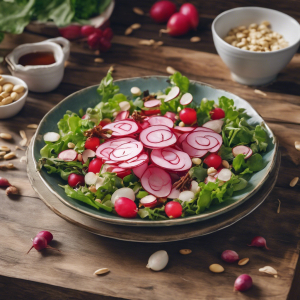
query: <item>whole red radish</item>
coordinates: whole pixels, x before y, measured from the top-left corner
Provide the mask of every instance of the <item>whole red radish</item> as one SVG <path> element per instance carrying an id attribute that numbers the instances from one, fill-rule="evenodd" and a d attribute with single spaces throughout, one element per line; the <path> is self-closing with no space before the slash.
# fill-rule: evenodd
<path id="1" fill-rule="evenodd" d="M 124 197 L 119 197 L 115 202 L 115 209 L 118 215 L 125 218 L 134 218 L 137 216 L 137 212 L 138 210 L 136 205 L 135 202 L 128 198 Z"/>
<path id="2" fill-rule="evenodd" d="M 222 260 L 228 263 L 233 263 L 237 261 L 238 259 L 239 261 L 239 257 L 238 253 L 232 250 L 226 250 L 222 252 L 221 257 Z"/>
<path id="3" fill-rule="evenodd" d="M 218 155 L 214 153 L 209 154 L 204 160 L 204 162 L 208 167 L 212 167 L 216 169 L 216 170 L 221 166 L 222 162 L 222 158 Z"/>
<path id="4" fill-rule="evenodd" d="M 96 151 L 96 150 L 100 144 L 100 141 L 98 137 L 91 137 L 87 139 L 85 143 L 85 148 L 88 149 L 95 151 Z"/>
<path id="5" fill-rule="evenodd" d="M 98 47 L 101 52 L 107 52 L 111 47 L 111 42 L 105 38 L 103 37 L 101 37 L 99 43 Z"/>
<path id="6" fill-rule="evenodd" d="M 154 4 L 153 5 L 150 10 L 150 15 L 153 20 L 158 23 L 163 23 L 167 22 L 172 15 L 177 11 L 176 5 L 173 2 L 164 0 L 163 1 L 159 1 Z"/>
<path id="7" fill-rule="evenodd" d="M 87 37 L 95 32 L 95 27 L 94 27 L 90 25 L 85 25 L 81 27 L 81 35 Z"/>
<path id="8" fill-rule="evenodd" d="M 184 3 L 180 8 L 179 12 L 184 15 L 188 17 L 191 28 L 192 28 L 195 30 L 197 29 L 199 22 L 199 14 L 196 8 L 193 4 L 189 3 Z"/>
<path id="9" fill-rule="evenodd" d="M 166 215 L 170 218 L 177 218 L 181 216 L 182 212 L 182 207 L 180 203 L 175 201 L 171 201 L 167 203 L 165 207 L 165 211 Z"/>
<path id="10" fill-rule="evenodd" d="M 41 231 L 35 236 L 39 237 L 38 236 L 44 237 L 46 239 L 47 243 L 49 243 L 53 240 L 53 236 L 51 232 L 47 231 Z"/>
<path id="11" fill-rule="evenodd" d="M 6 187 L 11 186 L 11 185 L 7 179 L 2 177 L 0 177 L 0 187 Z"/>
<path id="12" fill-rule="evenodd" d="M 81 26 L 77 25 L 70 25 L 66 27 L 63 27 L 59 28 L 59 31 L 62 36 L 67 39 L 71 40 L 76 39 L 81 37 Z"/>
<path id="13" fill-rule="evenodd" d="M 76 187 L 79 183 L 79 185 L 83 185 L 85 184 L 84 177 L 83 175 L 75 174 L 76 173 L 71 173 L 68 177 L 68 184 L 72 187 Z"/>
<path id="14" fill-rule="evenodd" d="M 252 278 L 247 274 L 241 274 L 236 280 L 234 284 L 234 290 L 243 292 L 251 288 L 253 284 Z"/>
<path id="15" fill-rule="evenodd" d="M 225 117 L 225 113 L 223 109 L 219 108 L 216 108 L 211 111 L 210 112 L 210 113 L 212 120 L 216 120 L 221 119 Z"/>
<path id="16" fill-rule="evenodd" d="M 167 28 L 166 30 L 164 29 L 160 31 L 163 33 L 169 33 L 170 36 L 180 36 L 186 34 L 190 29 L 190 25 L 189 18 L 186 16 L 180 13 L 176 13 L 172 15 L 167 24 Z"/>
<path id="17" fill-rule="evenodd" d="M 253 238 L 250 245 L 247 246 L 262 247 L 263 247 L 268 250 L 270 250 L 267 246 L 267 244 L 265 238 L 264 238 L 260 236 L 257 236 Z"/>
<path id="18" fill-rule="evenodd" d="M 197 114 L 195 110 L 191 108 L 185 108 L 180 111 L 179 116 L 180 120 L 186 124 L 190 125 L 196 122 L 197 120 Z"/>
<path id="19" fill-rule="evenodd" d="M 103 164 L 103 163 L 102 159 L 98 158 L 96 158 L 92 160 L 89 164 L 88 168 L 88 172 L 99 173 Z"/>
<path id="20" fill-rule="evenodd" d="M 88 41 L 87 39 L 88 44 L 91 49 L 97 49 L 97 48 L 99 45 L 101 37 L 95 32 L 93 33 L 88 36 Z"/>
<path id="21" fill-rule="evenodd" d="M 30 249 L 34 248 L 38 251 L 48 248 L 53 250 L 60 251 L 60 250 L 54 248 L 48 245 L 46 238 L 42 236 L 36 236 L 33 240 L 33 244 L 31 248 L 28 250 L 27 254 L 32 250 Z"/>
<path id="22" fill-rule="evenodd" d="M 109 41 L 112 40 L 113 36 L 113 32 L 111 28 L 109 27 L 104 30 L 103 31 L 103 37 L 107 40 Z"/>

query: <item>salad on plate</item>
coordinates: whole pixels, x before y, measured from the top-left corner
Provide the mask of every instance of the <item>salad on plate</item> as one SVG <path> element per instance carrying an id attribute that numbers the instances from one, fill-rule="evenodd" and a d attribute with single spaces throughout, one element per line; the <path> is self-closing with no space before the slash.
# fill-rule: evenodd
<path id="1" fill-rule="evenodd" d="M 263 125 L 253 125 L 248 122 L 249 117 L 243 108 L 236 108 L 233 100 L 223 96 L 216 101 L 203 98 L 199 106 L 193 100 L 193 95 L 189 92 L 190 80 L 178 72 L 169 77 L 170 86 L 164 90 L 153 93 L 142 91 L 137 87 L 132 87 L 130 96 L 120 93 L 118 85 L 114 83 L 110 70 L 97 89 L 102 99 L 95 107 L 77 112 L 68 111 L 57 124 L 59 132 L 49 132 L 44 135 L 45 146 L 40 150 L 41 157 L 38 163 L 38 169 L 45 168 L 49 174 L 57 174 L 64 180 L 61 185 L 67 196 L 91 206 L 96 210 L 101 210 L 126 218 L 139 218 L 155 220 L 163 220 L 201 214 L 212 205 L 217 205 L 230 199 L 235 192 L 245 188 L 252 174 L 263 169 L 266 165 L 261 154 L 267 150 L 268 142 L 268 135 Z"/>

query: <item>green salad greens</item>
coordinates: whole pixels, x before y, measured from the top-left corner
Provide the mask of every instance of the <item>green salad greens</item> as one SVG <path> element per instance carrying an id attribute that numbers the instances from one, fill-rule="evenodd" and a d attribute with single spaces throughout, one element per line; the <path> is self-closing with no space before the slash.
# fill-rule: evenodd
<path id="1" fill-rule="evenodd" d="M 267 133 L 263 125 L 251 124 L 244 108 L 236 108 L 233 100 L 223 96 L 218 101 L 203 99 L 199 105 L 192 100 L 184 105 L 180 103 L 181 97 L 190 91 L 190 80 L 178 72 L 169 77 L 170 86 L 163 91 L 150 94 L 146 91 L 133 95 L 124 95 L 113 81 L 110 70 L 102 80 L 97 90 L 102 100 L 95 106 L 78 112 L 67 111 L 57 125 L 57 133 L 47 133 L 44 138 L 46 144 L 40 151 L 39 169 L 44 168 L 49 174 L 58 175 L 65 182 L 60 185 L 68 196 L 96 209 L 119 215 L 121 217 L 136 217 L 157 220 L 201 214 L 212 205 L 217 205 L 229 200 L 236 192 L 245 189 L 252 174 L 263 169 L 266 165 L 262 155 L 267 149 L 269 142 Z M 175 88 L 178 93 L 166 103 L 167 95 L 173 93 Z"/>

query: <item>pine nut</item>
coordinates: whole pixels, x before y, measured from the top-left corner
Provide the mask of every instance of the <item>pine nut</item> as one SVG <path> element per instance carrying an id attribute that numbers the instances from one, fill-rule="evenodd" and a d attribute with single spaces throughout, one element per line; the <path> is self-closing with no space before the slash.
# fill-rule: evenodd
<path id="1" fill-rule="evenodd" d="M 82 160 L 82 154 L 78 154 L 77 159 L 79 162 L 82 162 L 83 158 Z"/>
<path id="2" fill-rule="evenodd" d="M 196 165 L 200 165 L 202 161 L 200 158 L 192 158 L 192 163 Z"/>
<path id="3" fill-rule="evenodd" d="M 137 7 L 134 7 L 133 10 L 133 12 L 139 15 L 144 15 L 144 11 L 141 9 Z"/>
<path id="4" fill-rule="evenodd" d="M 299 181 L 299 177 L 296 177 L 292 179 L 290 183 L 290 187 L 294 187 L 298 182 Z"/>
<path id="5" fill-rule="evenodd" d="M 208 176 L 209 175 L 217 173 L 217 171 L 214 167 L 210 167 L 207 171 Z"/>
<path id="6" fill-rule="evenodd" d="M 9 163 L 6 165 L 8 169 L 13 169 L 16 167 L 11 163 Z"/>
<path id="7" fill-rule="evenodd" d="M 220 273 L 224 272 L 224 269 L 221 265 L 217 264 L 213 264 L 209 266 L 209 270 L 212 272 L 216 273 Z"/>
<path id="8" fill-rule="evenodd" d="M 9 104 L 13 102 L 13 99 L 9 96 L 5 98 L 4 98 L 1 103 L 4 105 L 5 105 Z"/>
<path id="9" fill-rule="evenodd" d="M 184 122 L 180 122 L 179 125 L 180 127 L 184 127 L 185 126 Z"/>
<path id="10" fill-rule="evenodd" d="M 94 186 L 90 186 L 89 189 L 92 193 L 96 193 L 97 191 L 96 187 L 93 185 Z"/>
<path id="11" fill-rule="evenodd" d="M 69 146 L 67 147 L 71 149 L 75 148 L 76 145 L 74 143 L 70 142 L 69 142 L 67 146 Z"/>
<path id="12" fill-rule="evenodd" d="M 244 258 L 240 260 L 239 259 L 238 265 L 242 265 L 240 266 L 245 265 L 249 262 L 249 258 Z"/>
<path id="13" fill-rule="evenodd" d="M 14 84 L 8 83 L 7 83 L 3 85 L 3 91 L 9 93 L 12 91 L 14 86 L 12 85 Z"/>
<path id="14" fill-rule="evenodd" d="M 0 93 L 1 93 L 3 89 L 1 85 L 0 86 Z"/>
<path id="15" fill-rule="evenodd" d="M 99 199 L 95 199 L 96 202 L 100 203 L 103 202 Z"/>
<path id="16" fill-rule="evenodd" d="M 197 36 L 195 36 L 191 38 L 190 41 L 194 43 L 196 43 L 201 41 L 201 38 Z"/>
<path id="17" fill-rule="evenodd" d="M 177 72 L 173 67 L 169 66 L 166 68 L 166 72 L 172 75 L 176 72 Z"/>
<path id="18" fill-rule="evenodd" d="M 16 157 L 16 154 L 13 152 L 11 152 L 9 153 L 5 155 L 4 154 L 4 159 L 7 160 L 12 159 Z"/>
<path id="19" fill-rule="evenodd" d="M 225 168 L 229 169 L 230 166 L 229 163 L 225 160 L 222 161 L 222 166 Z"/>
<path id="20" fill-rule="evenodd" d="M 94 273 L 94 275 L 100 275 L 108 273 L 110 270 L 107 268 L 103 268 L 96 270 Z"/>
<path id="21" fill-rule="evenodd" d="M 33 129 L 37 129 L 38 127 L 38 125 L 36 124 L 31 124 L 27 125 L 27 128 Z"/>
<path id="22" fill-rule="evenodd" d="M 15 85 L 12 90 L 14 92 L 18 93 L 22 93 L 24 90 L 24 86 L 20 85 Z"/>
<path id="23" fill-rule="evenodd" d="M 5 151 L 8 152 L 12 150 L 8 147 L 6 146 L 0 146 L 0 151 Z M 0 136 L 1 138 L 1 133 Z"/>
<path id="24" fill-rule="evenodd" d="M 7 92 L 2 92 L 0 95 L 3 99 L 11 95 Z"/>
<path id="25" fill-rule="evenodd" d="M 8 140 L 12 139 L 12 136 L 10 134 L 6 133 L 0 133 L 0 138 Z"/>
<path id="26" fill-rule="evenodd" d="M 189 249 L 182 249 L 178 252 L 180 252 L 180 254 L 185 255 L 187 255 L 191 253 L 193 251 Z"/>
<path id="27" fill-rule="evenodd" d="M 133 30 L 139 29 L 141 26 L 141 24 L 137 23 L 135 23 L 130 26 Z"/>
<path id="28" fill-rule="evenodd" d="M 94 62 L 100 63 L 103 63 L 105 61 L 101 58 L 96 58 L 95 57 Z"/>
<path id="29" fill-rule="evenodd" d="M 13 101 L 17 98 L 18 94 L 16 92 L 12 92 L 10 95 L 10 97 L 11 97 Z"/>
<path id="30" fill-rule="evenodd" d="M 6 155 L 6 152 L 4 151 L 0 151 L 0 156 L 2 156 Z"/>
<path id="31" fill-rule="evenodd" d="M 125 31 L 124 35 L 125 34 L 126 35 L 130 35 L 133 31 L 134 30 L 130 27 L 128 27 Z"/>

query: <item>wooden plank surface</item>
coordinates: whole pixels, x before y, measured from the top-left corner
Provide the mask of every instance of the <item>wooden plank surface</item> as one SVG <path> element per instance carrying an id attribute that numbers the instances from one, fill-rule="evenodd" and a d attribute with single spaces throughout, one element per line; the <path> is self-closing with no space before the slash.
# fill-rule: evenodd
<path id="1" fill-rule="evenodd" d="M 26 105 L 19 115 L 9 120 L 0 120 L 0 132 L 10 132 L 14 138 L 12 144 L 1 140 L 0 144 L 13 147 L 20 142 L 19 130 L 24 129 L 30 138 L 34 130 L 25 128 L 27 124 L 38 123 L 47 111 L 69 94 L 87 86 L 97 84 L 113 64 L 115 68 L 114 79 L 154 74 L 165 75 L 168 64 L 182 72 L 191 79 L 203 81 L 236 94 L 249 101 L 268 123 L 279 139 L 282 156 L 282 162 L 276 187 L 262 206 L 249 216 L 233 226 L 211 235 L 186 241 L 153 245 L 117 241 L 93 235 L 66 222 L 50 211 L 34 193 L 26 177 L 26 165 L 18 161 L 25 151 L 17 150 L 18 158 L 12 161 L 16 166 L 17 170 L 1 171 L 1 176 L 6 177 L 20 188 L 21 196 L 9 200 L 5 195 L 4 190 L 0 191 L 1 204 L 0 211 L 0 275 L 1 299 L 163 299 L 288 299 L 300 299 L 299 283 L 300 269 L 296 267 L 299 254 L 299 185 L 292 189 L 289 185 L 290 180 L 299 174 L 300 153 L 294 148 L 294 140 L 300 140 L 299 95 L 300 76 L 299 72 L 300 54 L 296 55 L 286 69 L 282 71 L 275 83 L 259 88 L 266 93 L 267 97 L 255 94 L 253 88 L 242 86 L 232 81 L 228 70 L 215 52 L 209 28 L 214 16 L 225 9 L 245 4 L 242 0 L 195 2 L 203 13 L 199 31 L 183 38 L 173 39 L 167 36 L 161 37 L 165 45 L 155 50 L 137 43 L 142 38 L 160 39 L 157 33 L 163 26 L 154 24 L 146 17 L 137 16 L 132 13 L 132 6 L 140 6 L 146 11 L 152 1 L 119 0 L 112 19 L 112 26 L 116 34 L 111 51 L 102 56 L 105 61 L 102 65 L 94 62 L 95 54 L 79 42 L 72 42 L 71 54 L 62 84 L 54 91 L 46 94 L 30 93 Z M 62 253 L 50 252 L 25 254 L 31 243 L 30 239 L 41 229 L 53 231 L 56 240 L 54 245 L 61 249 Z M 234 249 L 243 257 L 250 257 L 250 263 L 242 268 L 235 265 L 224 265 L 226 270 L 224 274 L 212 274 L 207 270 L 210 263 L 221 263 L 220 254 L 224 249 Z M 32 29 L 19 36 L 6 36 L 4 42 L 0 44 L 0 54 L 5 55 L 19 44 L 44 40 L 50 33 Z M 166 249 L 170 256 L 170 263 L 163 272 L 155 273 L 145 268 L 149 255 L 159 249 Z M 251 1 L 252 6 L 256 4 L 281 10 L 299 19 L 299 3 L 295 1 L 265 1 Z M 250 273 L 254 280 L 254 288 L 245 294 L 232 293 L 234 279 L 241 273 Z M 254 235 L 262 235 L 268 239 L 270 251 L 246 247 Z M 269 264 L 278 270 L 279 277 L 275 278 L 258 272 L 258 268 Z M 123 31 L 134 22 L 142 23 L 142 28 L 129 37 L 123 37 Z M 101 267 L 108 267 L 112 271 L 104 277 L 93 277 L 93 271 Z M 189 248 L 194 251 L 188 256 L 181 256 L 177 251 L 182 248 Z M 191 35 L 199 35 L 203 40 L 197 44 L 189 43 Z M 278 199 L 282 200 L 281 211 L 277 215 Z M 2 64 L 1 69 L 7 71 Z"/>

